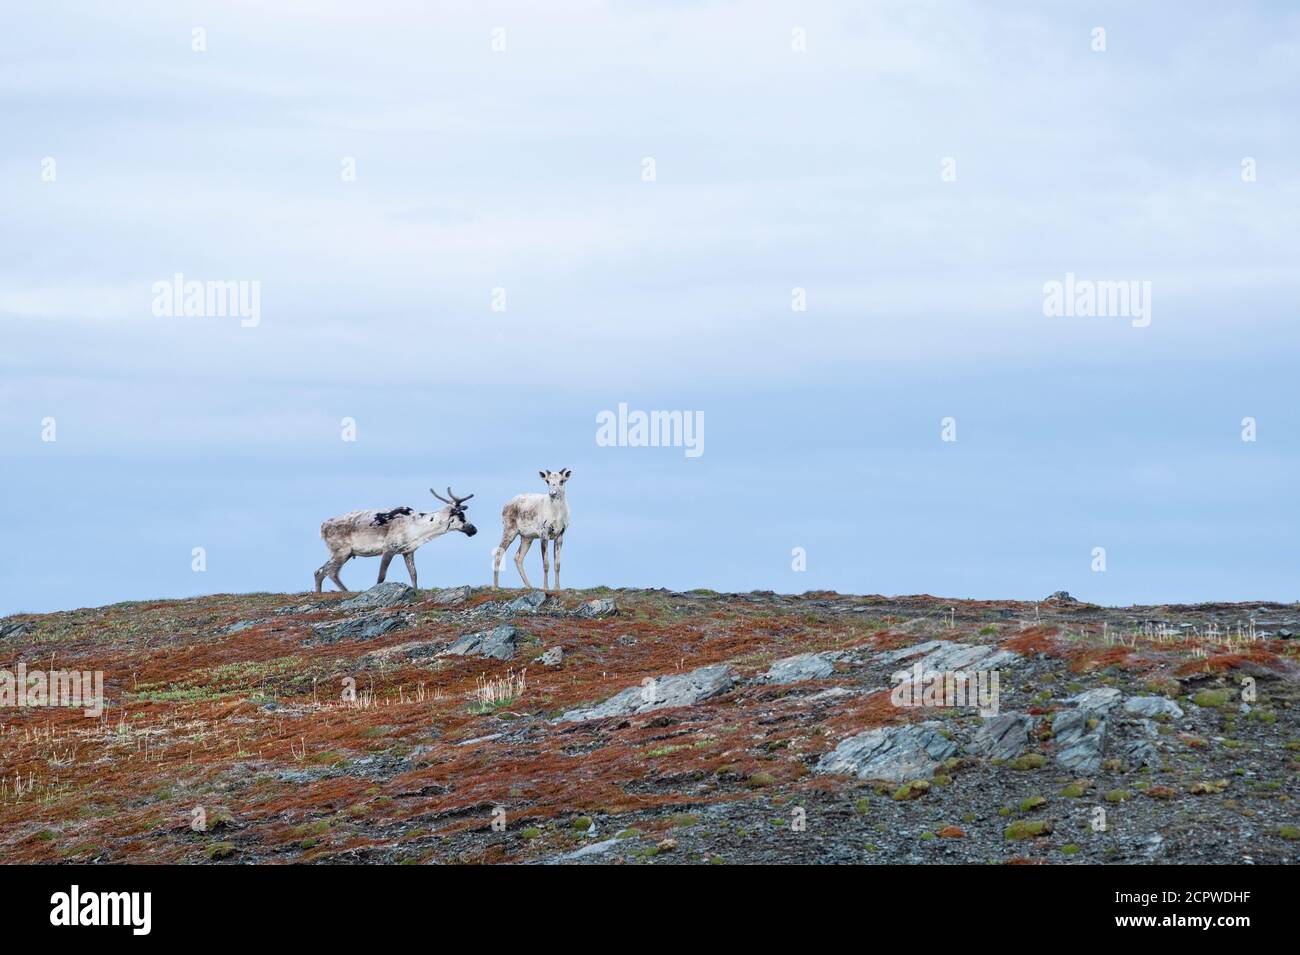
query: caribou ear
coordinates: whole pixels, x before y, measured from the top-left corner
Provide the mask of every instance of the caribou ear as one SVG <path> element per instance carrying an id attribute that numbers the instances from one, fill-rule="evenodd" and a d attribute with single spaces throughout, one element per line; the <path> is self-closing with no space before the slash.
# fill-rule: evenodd
<path id="1" fill-rule="evenodd" d="M 539 473 L 540 477 L 544 480 L 548 478 L 548 472 L 543 469 L 539 469 Z"/>
<path id="2" fill-rule="evenodd" d="M 563 481 L 567 481 L 572 473 L 571 469 L 565 469 L 561 472 L 562 474 Z"/>

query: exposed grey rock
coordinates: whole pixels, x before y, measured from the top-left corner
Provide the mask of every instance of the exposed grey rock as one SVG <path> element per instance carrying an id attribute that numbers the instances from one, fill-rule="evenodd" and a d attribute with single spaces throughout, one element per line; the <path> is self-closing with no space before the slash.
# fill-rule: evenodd
<path id="1" fill-rule="evenodd" d="M 224 635 L 228 635 L 242 632 L 256 625 L 258 621 L 239 621 L 223 628 L 218 632 Z"/>
<path id="2" fill-rule="evenodd" d="M 617 846 L 620 840 L 616 838 L 610 838 L 599 842 L 591 843 L 571 852 L 561 855 L 549 860 L 551 864 L 581 859 L 587 857 L 599 855 L 608 852 Z"/>
<path id="3" fill-rule="evenodd" d="M 923 672 L 947 673 L 957 671 L 992 670 L 1000 667 L 1017 665 L 1024 659 L 1015 652 L 983 644 L 964 644 L 941 640 L 934 640 L 882 654 L 875 659 L 882 663 L 905 664 L 909 670 L 919 663 Z"/>
<path id="4" fill-rule="evenodd" d="M 1006 712 L 985 721 L 976 732 L 968 750 L 973 753 L 991 759 L 1008 760 L 1020 755 L 1027 746 L 1032 719 L 1026 714 L 1014 712 Z"/>
<path id="5" fill-rule="evenodd" d="M 331 606 L 328 602 L 323 601 L 280 608 L 272 611 L 272 616 L 284 616 L 310 613 Z"/>
<path id="6" fill-rule="evenodd" d="M 588 601 L 573 611 L 571 615 L 575 617 L 591 619 L 615 615 L 618 613 L 615 601 L 609 598 L 599 598 Z"/>
<path id="7" fill-rule="evenodd" d="M 1110 710 L 1120 701 L 1122 694 L 1120 690 L 1109 687 L 1097 687 L 1085 691 L 1064 700 L 1065 703 L 1076 707 L 1082 710 L 1098 710 L 1104 713 Z"/>
<path id="8" fill-rule="evenodd" d="M 467 615 L 478 617 L 506 618 L 515 616 L 536 614 L 553 608 L 556 602 L 542 591 L 533 590 L 511 599 L 484 603 L 465 611 Z"/>
<path id="9" fill-rule="evenodd" d="M 546 593 L 540 590 L 530 590 L 522 596 L 518 596 L 505 606 L 514 613 L 527 613 L 537 611 L 546 600 Z"/>
<path id="10" fill-rule="evenodd" d="M 835 672 L 832 663 L 821 654 L 813 653 L 804 653 L 779 660 L 772 664 L 768 671 L 759 678 L 764 683 L 785 684 L 809 680 L 825 678 Z"/>
<path id="11" fill-rule="evenodd" d="M 546 650 L 542 655 L 540 661 L 543 665 L 550 666 L 555 666 L 562 663 L 564 654 L 563 648 L 559 646 L 554 646 Z"/>
<path id="12" fill-rule="evenodd" d="M 0 623 L 0 639 L 24 636 L 31 632 L 31 626 L 29 622 L 23 621 L 12 621 L 5 623 Z"/>
<path id="13" fill-rule="evenodd" d="M 816 766 L 816 772 L 850 774 L 862 779 L 901 782 L 932 776 L 940 761 L 956 754 L 957 746 L 930 726 L 907 725 L 872 730 L 843 740 L 833 751 L 823 756 Z"/>
<path id="14" fill-rule="evenodd" d="M 675 674 L 648 680 L 643 684 L 629 687 L 605 701 L 595 706 L 570 710 L 559 717 L 557 722 L 570 722 L 643 713 L 664 708 L 692 705 L 724 693 L 734 685 L 736 677 L 733 669 L 724 663 L 700 668 L 684 674 Z"/>
<path id="15" fill-rule="evenodd" d="M 1104 749 L 1107 724 L 1104 711 L 1083 708 L 1058 713 L 1052 725 L 1054 742 L 1057 747 L 1056 760 L 1062 765 L 1074 772 L 1095 772 L 1100 768 Z M 1096 719 L 1096 725 L 1089 729 L 1088 723 Z"/>
<path id="16" fill-rule="evenodd" d="M 416 596 L 415 590 L 406 584 L 394 581 L 390 581 L 376 585 L 365 591 L 338 604 L 341 609 L 370 609 L 393 606 L 408 603 L 414 600 Z"/>
<path id="17" fill-rule="evenodd" d="M 1163 848 L 1164 840 L 1163 836 L 1158 833 L 1153 832 L 1146 836 L 1142 843 L 1145 856 L 1149 859 L 1153 859 L 1161 853 Z"/>
<path id="18" fill-rule="evenodd" d="M 813 694 L 802 699 L 800 702 L 804 704 L 809 704 L 824 703 L 833 700 L 855 695 L 853 691 L 844 687 L 832 687 L 827 689 Z"/>
<path id="19" fill-rule="evenodd" d="M 1164 697 L 1154 696 L 1139 696 L 1129 698 L 1124 704 L 1123 708 L 1125 713 L 1136 716 L 1151 717 L 1166 715 L 1176 719 L 1184 715 L 1182 708 L 1175 702 Z"/>
<path id="20" fill-rule="evenodd" d="M 514 614 L 532 614 L 537 612 L 547 600 L 547 595 L 541 591 L 534 590 L 527 593 L 506 603 L 502 609 L 505 613 Z"/>
<path id="21" fill-rule="evenodd" d="M 434 594 L 432 601 L 435 605 L 444 606 L 459 604 L 463 602 L 471 595 L 472 589 L 468 586 L 458 586 L 451 588 L 441 589 Z"/>
<path id="22" fill-rule="evenodd" d="M 371 651 L 364 655 L 363 659 L 374 661 L 394 659 L 403 659 L 412 660 L 429 658 L 438 654 L 443 647 L 441 642 L 430 640 L 423 640 L 404 643 Z"/>
<path id="23" fill-rule="evenodd" d="M 1149 737 L 1156 737 L 1159 733 L 1159 724 L 1152 720 L 1148 719 L 1129 719 L 1121 721 L 1123 725 L 1138 729 L 1145 735 Z"/>
<path id="24" fill-rule="evenodd" d="M 894 663 L 912 657 L 930 653 L 945 646 L 951 646 L 948 642 L 940 640 L 933 640 L 883 653 L 875 657 L 876 661 L 883 664 Z"/>
<path id="25" fill-rule="evenodd" d="M 1121 759 L 1130 769 L 1145 765 L 1150 766 L 1158 766 L 1160 761 L 1158 751 L 1151 739 L 1132 739 L 1113 743 L 1110 748 L 1112 755 Z"/>
<path id="26" fill-rule="evenodd" d="M 281 781 L 296 784 L 304 784 L 317 781 L 320 777 L 320 771 L 309 771 L 289 770 L 277 773 L 275 777 Z"/>
<path id="27" fill-rule="evenodd" d="M 473 655 L 505 660 L 513 659 L 517 649 L 517 629 L 509 624 L 502 624 L 492 629 L 470 634 L 460 638 L 443 651 L 441 655 Z"/>
<path id="28" fill-rule="evenodd" d="M 1043 602 L 1053 601 L 1061 603 L 1080 603 L 1077 599 L 1072 597 L 1067 591 L 1057 591 L 1045 598 Z"/>
<path id="29" fill-rule="evenodd" d="M 909 647 L 901 647 L 896 650 L 890 650 L 872 657 L 872 661 L 883 664 L 892 663 L 897 663 L 910 657 L 930 654 L 940 648 L 953 645 L 945 641 L 927 641 L 923 643 L 916 643 Z"/>
<path id="30" fill-rule="evenodd" d="M 1150 719 L 1126 719 L 1122 716 L 1112 717 L 1112 711 L 1122 699 L 1122 693 L 1108 686 L 1102 686 L 1071 697 L 1065 702 L 1075 704 L 1075 708 L 1058 714 L 1052 724 L 1052 738 L 1057 747 L 1056 761 L 1072 772 L 1095 773 L 1104 757 L 1121 760 L 1131 768 L 1161 763 L 1155 740 L 1161 727 Z M 1165 696 L 1138 696 L 1125 702 L 1123 713 L 1169 713 L 1173 715 Z M 1175 706 L 1180 717 L 1183 710 Z"/>
<path id="31" fill-rule="evenodd" d="M 405 625 L 404 619 L 398 615 L 371 614 L 347 619 L 340 622 L 333 622 L 313 625 L 312 629 L 316 636 L 305 642 L 311 644 L 332 643 L 347 639 L 367 640 L 376 638 Z"/>

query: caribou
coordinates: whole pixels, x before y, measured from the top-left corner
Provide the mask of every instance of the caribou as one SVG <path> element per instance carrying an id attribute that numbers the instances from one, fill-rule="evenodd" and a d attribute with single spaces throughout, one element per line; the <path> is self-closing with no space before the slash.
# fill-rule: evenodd
<path id="1" fill-rule="evenodd" d="M 341 591 L 348 592 L 339 575 L 343 565 L 354 557 L 381 556 L 377 583 L 384 582 L 391 559 L 399 553 L 403 556 L 412 586 L 418 588 L 414 552 L 427 541 L 453 531 L 459 531 L 470 537 L 478 533 L 465 514 L 466 504 L 474 495 L 459 497 L 448 486 L 446 499 L 430 488 L 430 494 L 448 506 L 433 512 L 419 512 L 404 506 L 385 511 L 373 510 L 358 510 L 327 520 L 321 525 L 320 534 L 330 554 L 330 559 L 315 572 L 315 590 L 319 593 L 327 576 Z"/>
<path id="2" fill-rule="evenodd" d="M 526 589 L 532 589 L 523 566 L 523 561 L 534 540 L 540 540 L 543 570 L 543 591 L 548 589 L 549 566 L 547 554 L 547 541 L 554 541 L 555 575 L 555 590 L 560 591 L 560 558 L 564 535 L 570 522 L 570 513 L 564 487 L 572 472 L 568 468 L 561 471 L 539 470 L 539 475 L 547 483 L 547 494 L 529 493 L 518 495 L 507 502 L 502 511 L 503 534 L 500 545 L 493 551 L 493 588 L 498 589 L 501 558 L 517 536 L 521 539 L 514 561 Z"/>

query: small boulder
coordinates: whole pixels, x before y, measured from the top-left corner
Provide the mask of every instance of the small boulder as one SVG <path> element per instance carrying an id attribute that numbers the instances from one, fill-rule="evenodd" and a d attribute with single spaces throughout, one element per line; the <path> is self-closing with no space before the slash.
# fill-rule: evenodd
<path id="1" fill-rule="evenodd" d="M 548 861 L 552 864 L 561 863 L 601 855 L 609 852 L 617 847 L 620 841 L 618 838 L 609 838 L 602 841 L 587 844 L 578 849 L 561 855 Z"/>
<path id="2" fill-rule="evenodd" d="M 11 621 L 0 624 L 0 639 L 24 636 L 31 632 L 31 626 L 29 622 L 25 621 Z"/>
<path id="3" fill-rule="evenodd" d="M 1027 746 L 1032 719 L 1024 713 L 1006 712 L 984 722 L 976 732 L 972 741 L 968 747 L 969 752 L 989 759 L 1010 760 L 1020 755 Z"/>
<path id="4" fill-rule="evenodd" d="M 1164 697 L 1156 696 L 1139 696 L 1128 699 L 1124 704 L 1124 712 L 1130 715 L 1149 718 L 1165 715 L 1175 719 L 1180 718 L 1185 714 L 1182 708 L 1174 701 Z"/>
<path id="5" fill-rule="evenodd" d="M 643 713 L 659 709 L 692 705 L 724 693 L 734 685 L 736 677 L 733 669 L 723 663 L 696 669 L 684 674 L 676 674 L 648 680 L 642 684 L 629 687 L 600 704 L 568 711 L 561 715 L 556 722 L 573 722 Z"/>
<path id="6" fill-rule="evenodd" d="M 823 773 L 850 774 L 864 780 L 880 780 L 900 783 L 931 777 L 941 761 L 955 754 L 958 747 L 933 728 L 921 725 L 907 725 L 871 730 L 843 740 L 833 751 L 823 756 L 816 766 L 816 772 Z"/>
<path id="7" fill-rule="evenodd" d="M 571 616 L 588 619 L 617 615 L 618 611 L 615 601 L 610 598 L 599 598 L 588 601 L 571 612 Z"/>
<path id="8" fill-rule="evenodd" d="M 461 604 L 471 595 L 472 589 L 468 586 L 458 586 L 439 590 L 435 593 L 432 599 L 433 604 L 439 606 L 447 606 Z"/>
<path id="9" fill-rule="evenodd" d="M 471 655 L 487 657 L 502 660 L 509 660 L 514 658 L 517 648 L 517 631 L 511 624 L 502 624 L 492 629 L 470 634 L 460 638 L 439 655 L 457 655 L 462 656 Z"/>
<path id="10" fill-rule="evenodd" d="M 547 649 L 541 656 L 540 661 L 543 665 L 550 666 L 556 666 L 562 664 L 564 653 L 563 648 L 559 646 L 554 646 Z"/>
<path id="11" fill-rule="evenodd" d="M 1043 602 L 1055 602 L 1069 604 L 1076 604 L 1080 602 L 1073 597 L 1066 591 L 1057 591 L 1045 598 Z"/>
<path id="12" fill-rule="evenodd" d="M 1056 760 L 1064 767 L 1074 772 L 1095 772 L 1100 768 L 1104 749 L 1107 724 L 1104 711 L 1082 708 L 1057 714 L 1052 725 L 1054 743 L 1057 747 Z"/>
<path id="13" fill-rule="evenodd" d="M 341 609 L 370 609 L 393 606 L 412 602 L 416 596 L 415 590 L 407 584 L 391 581 L 376 585 L 365 591 L 338 604 Z"/>
<path id="14" fill-rule="evenodd" d="M 536 614 L 547 599 L 547 595 L 541 591 L 533 590 L 506 603 L 502 609 L 505 614 Z"/>
<path id="15" fill-rule="evenodd" d="M 390 615 L 372 614 L 335 622 L 312 625 L 312 629 L 316 636 L 308 640 L 308 644 L 325 644 L 338 642 L 344 640 L 367 640 L 376 638 L 403 626 L 405 622 L 400 615 Z"/>
<path id="16" fill-rule="evenodd" d="M 1121 701 L 1122 695 L 1120 690 L 1109 687 L 1097 687 L 1080 693 L 1065 699 L 1064 703 L 1071 705 L 1083 710 L 1097 710 L 1105 713 Z"/>
<path id="17" fill-rule="evenodd" d="M 778 660 L 760 678 L 761 683 L 786 684 L 809 680 L 825 678 L 834 672 L 833 664 L 821 654 L 806 653 Z"/>
<path id="18" fill-rule="evenodd" d="M 1158 766 L 1160 761 L 1158 751 L 1152 740 L 1139 738 L 1117 742 L 1111 746 L 1111 752 L 1125 763 L 1130 769 L 1142 766 Z"/>

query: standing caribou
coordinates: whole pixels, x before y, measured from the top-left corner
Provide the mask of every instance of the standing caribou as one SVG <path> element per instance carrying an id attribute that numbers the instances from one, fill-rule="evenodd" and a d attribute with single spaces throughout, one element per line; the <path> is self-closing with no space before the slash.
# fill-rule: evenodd
<path id="1" fill-rule="evenodd" d="M 417 512 L 409 507 L 399 507 L 388 511 L 358 510 L 324 521 L 319 532 L 330 553 L 330 559 L 315 572 L 315 591 L 321 593 L 323 580 L 328 577 L 344 592 L 348 592 L 339 575 L 342 566 L 353 557 L 382 556 L 377 583 L 383 583 L 392 558 L 399 553 L 404 557 L 412 587 L 418 587 L 413 553 L 427 541 L 452 531 L 459 531 L 471 537 L 478 532 L 465 516 L 466 503 L 475 495 L 457 497 L 448 486 L 446 499 L 430 488 L 430 493 L 448 506 L 433 512 Z"/>
<path id="2" fill-rule="evenodd" d="M 493 553 L 493 588 L 499 588 L 499 570 L 502 557 L 517 536 L 521 539 L 514 561 L 525 587 L 533 589 L 524 571 L 523 561 L 534 539 L 540 540 L 543 570 L 543 590 L 548 589 L 549 567 L 547 553 L 547 541 L 554 541 L 555 572 L 555 590 L 560 590 L 560 558 L 564 535 L 570 521 L 570 512 L 566 501 L 564 485 L 572 474 L 570 469 L 559 471 L 539 470 L 539 474 L 548 486 L 548 494 L 530 493 L 518 495 L 507 502 L 502 511 L 503 530 L 501 543 Z"/>

